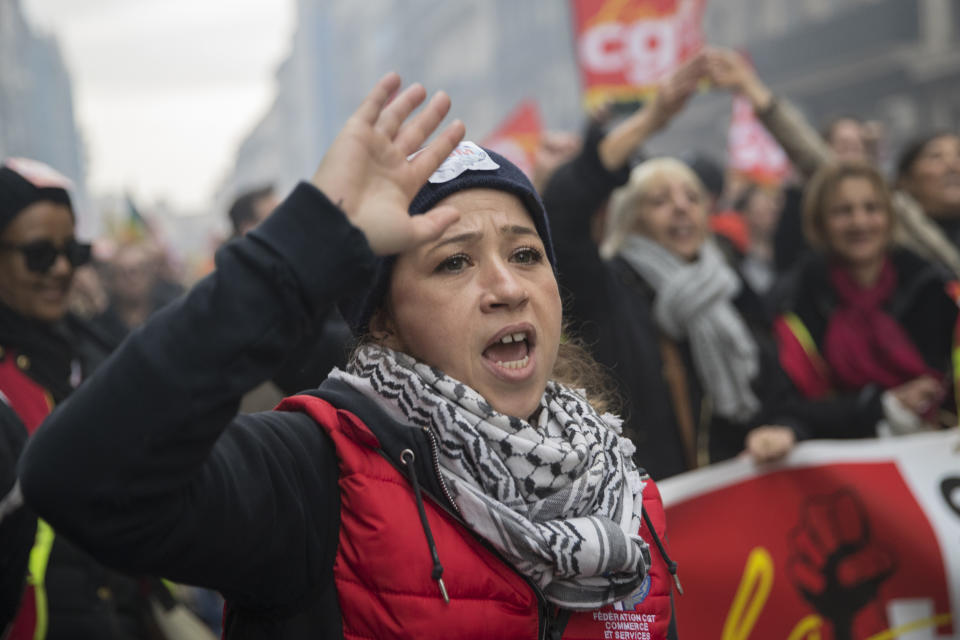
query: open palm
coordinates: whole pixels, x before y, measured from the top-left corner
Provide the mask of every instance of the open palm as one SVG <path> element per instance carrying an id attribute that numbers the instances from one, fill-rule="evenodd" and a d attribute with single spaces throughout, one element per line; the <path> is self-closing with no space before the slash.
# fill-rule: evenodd
<path id="1" fill-rule="evenodd" d="M 352 224 L 362 230 L 375 254 L 384 255 L 402 252 L 439 236 L 459 215 L 450 207 L 438 207 L 422 216 L 409 217 L 408 206 L 418 190 L 455 147 L 465 133 L 462 123 L 455 121 L 440 133 L 434 141 L 414 157 L 407 160 L 435 130 L 450 108 L 449 98 L 442 92 L 437 93 L 417 116 L 410 118 L 410 113 L 425 100 L 426 91 L 416 83 L 389 100 L 400 85 L 400 77 L 392 73 L 382 78 L 347 122 L 332 144 L 313 177 L 311 182 L 343 210 Z"/>

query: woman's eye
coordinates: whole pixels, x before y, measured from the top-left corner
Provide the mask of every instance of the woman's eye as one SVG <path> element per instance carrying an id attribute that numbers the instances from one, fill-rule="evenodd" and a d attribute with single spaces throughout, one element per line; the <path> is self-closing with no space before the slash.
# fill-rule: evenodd
<path id="1" fill-rule="evenodd" d="M 536 264 L 542 262 L 543 258 L 543 255 L 541 251 L 532 247 L 523 247 L 516 250 L 512 255 L 514 262 L 522 264 Z"/>
<path id="2" fill-rule="evenodd" d="M 469 257 L 464 254 L 457 254 L 447 258 L 440 263 L 435 270 L 436 272 L 453 273 L 461 271 L 469 266 Z"/>

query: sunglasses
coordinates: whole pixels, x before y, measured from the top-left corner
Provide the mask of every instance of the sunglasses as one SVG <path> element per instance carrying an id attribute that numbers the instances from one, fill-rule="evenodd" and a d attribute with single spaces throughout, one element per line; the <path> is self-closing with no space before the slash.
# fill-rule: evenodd
<path id="1" fill-rule="evenodd" d="M 91 258 L 91 245 L 87 243 L 80 243 L 71 237 L 62 247 L 58 247 L 48 240 L 41 240 L 23 244 L 14 244 L 0 243 L 0 249 L 14 250 L 23 254 L 27 269 L 33 272 L 43 274 L 48 272 L 56 261 L 59 255 L 63 254 L 74 268 L 88 263 Z"/>

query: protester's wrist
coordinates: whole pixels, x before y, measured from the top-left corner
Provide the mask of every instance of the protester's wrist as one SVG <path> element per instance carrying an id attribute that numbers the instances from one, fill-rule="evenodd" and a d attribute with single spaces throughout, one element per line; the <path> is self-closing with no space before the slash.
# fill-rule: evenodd
<path id="1" fill-rule="evenodd" d="M 653 108 L 644 108 L 639 112 L 635 114 L 609 132 L 605 138 L 598 144 L 598 156 L 605 169 L 612 172 L 621 169 L 628 161 L 631 155 L 654 133 L 666 123 L 657 123 L 658 114 L 653 113 Z"/>
<path id="2" fill-rule="evenodd" d="M 751 103 L 755 112 L 762 113 L 768 110 L 773 102 L 773 95 L 769 88 L 765 85 L 755 76 L 751 76 L 743 82 L 742 92 L 748 99 Z"/>
<path id="3" fill-rule="evenodd" d="M 305 300 L 324 302 L 331 302 L 357 284 L 366 282 L 374 267 L 373 254 L 363 232 L 351 223 L 345 213 L 313 184 L 302 181 L 265 221 L 247 235 L 250 239 L 268 246 L 295 274 Z M 333 273 L 338 274 L 338 278 L 330 278 Z M 337 250 L 325 250 L 334 246 Z"/>

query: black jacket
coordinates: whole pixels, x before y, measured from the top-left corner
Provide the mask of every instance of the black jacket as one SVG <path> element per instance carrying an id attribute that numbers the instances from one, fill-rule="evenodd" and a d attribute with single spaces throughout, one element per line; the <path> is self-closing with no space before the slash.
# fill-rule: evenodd
<path id="1" fill-rule="evenodd" d="M 36 518 L 29 509 L 17 506 L 18 500 L 12 494 L 16 480 L 16 464 L 27 439 L 26 428 L 13 410 L 4 402 L 0 401 L 0 500 L 7 499 L 8 508 L 0 508 L 0 634 L 13 619 L 20 603 L 30 550 L 33 544 L 36 527 Z"/>
<path id="2" fill-rule="evenodd" d="M 545 188 L 544 201 L 550 218 L 567 318 L 573 329 L 591 351 L 594 357 L 610 370 L 624 404 L 625 432 L 637 445 L 637 461 L 656 481 L 688 470 L 670 389 L 664 377 L 660 343 L 661 334 L 653 317 L 654 290 L 622 259 L 602 260 L 590 233 L 590 218 L 611 192 L 629 178 L 626 168 L 613 173 L 604 168 L 597 154 L 598 134 L 589 135 L 580 156 L 558 169 Z M 697 377 L 688 343 L 678 345 L 684 363 L 690 406 L 697 432 L 698 448 L 707 451 L 711 462 L 735 456 L 743 450 L 746 432 L 763 423 L 782 423 L 802 432 L 802 423 L 778 411 L 792 391 L 777 364 L 768 319 L 761 301 L 744 282 L 734 304 L 752 330 L 761 352 L 761 371 L 753 387 L 764 406 L 760 413 L 746 424 L 735 424 L 711 414 L 701 381 Z"/>
<path id="3" fill-rule="evenodd" d="M 902 327 L 928 366 L 945 374 L 945 382 L 952 389 L 951 361 L 954 331 L 958 313 L 957 303 L 947 292 L 949 274 L 941 268 L 906 250 L 895 250 L 890 255 L 897 277 L 897 287 L 884 308 Z M 829 265 L 826 257 L 821 253 L 807 255 L 778 285 L 772 293 L 772 303 L 778 314 L 795 313 L 804 324 L 821 354 L 829 320 L 836 305 L 836 295 L 829 281 Z M 799 394 L 790 410 L 809 426 L 808 437 L 823 438 L 855 438 L 876 436 L 876 423 L 882 418 L 881 396 L 884 390 L 875 385 L 870 385 L 857 392 L 839 393 L 829 398 L 813 401 L 799 401 Z M 944 401 L 949 409 L 955 410 L 951 392 Z"/>

